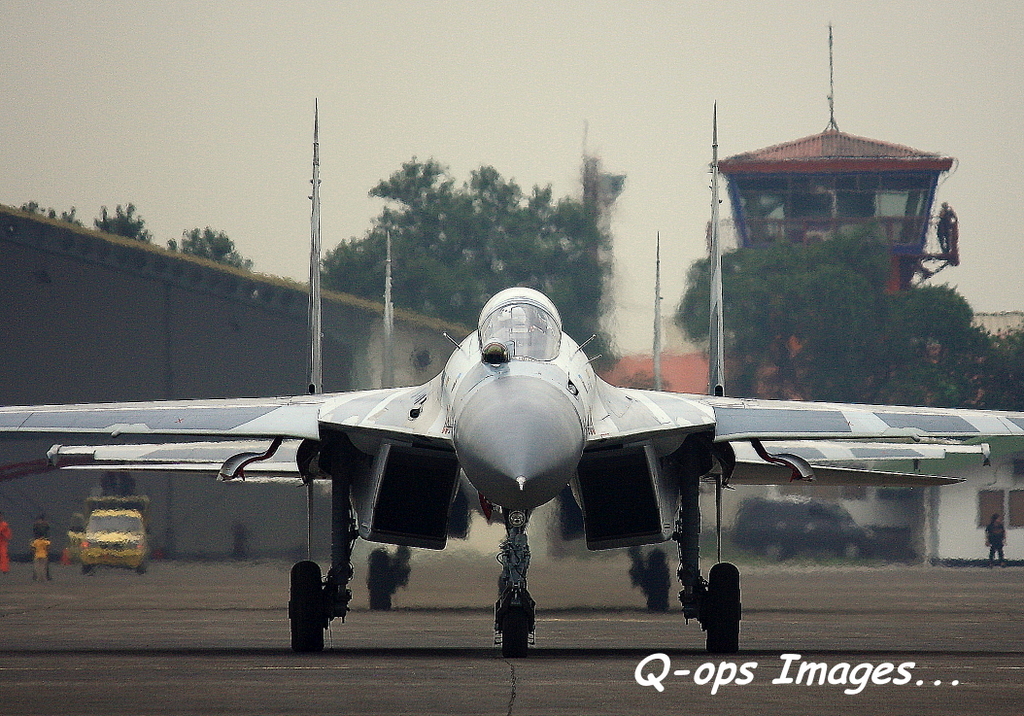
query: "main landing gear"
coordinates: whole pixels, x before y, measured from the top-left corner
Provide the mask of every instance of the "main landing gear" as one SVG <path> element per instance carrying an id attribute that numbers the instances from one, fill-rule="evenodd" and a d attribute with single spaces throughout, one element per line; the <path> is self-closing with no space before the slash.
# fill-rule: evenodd
<path id="1" fill-rule="evenodd" d="M 291 631 L 291 648 L 297 652 L 318 652 L 324 650 L 324 633 L 331 619 L 340 617 L 343 621 L 348 611 L 352 593 L 348 586 L 354 572 L 351 562 L 352 547 L 358 535 L 351 506 L 349 486 L 346 480 L 334 477 L 332 488 L 332 566 L 326 577 L 322 578 L 319 564 L 307 560 L 296 563 L 291 570 L 289 612 Z"/>
<path id="2" fill-rule="evenodd" d="M 501 551 L 497 558 L 503 569 L 499 581 L 499 598 L 495 604 L 495 644 L 501 646 L 502 656 L 506 658 L 525 658 L 527 654 L 529 645 L 534 643 L 535 616 L 535 602 L 528 592 L 526 577 L 530 561 L 530 553 L 526 531 L 528 515 L 525 511 L 512 511 L 505 514 L 506 537 L 499 545 Z"/>
<path id="3" fill-rule="evenodd" d="M 710 571 L 706 590 L 700 605 L 699 621 L 706 633 L 706 648 L 709 653 L 732 654 L 739 650 L 739 628 L 741 617 L 741 609 L 739 572 L 736 566 L 727 562 L 721 562 L 714 565 Z"/>
<path id="4" fill-rule="evenodd" d="M 709 653 L 731 654 L 738 652 L 741 615 L 741 600 L 739 572 L 736 566 L 727 562 L 719 562 L 711 568 L 706 582 L 700 574 L 699 536 L 701 531 L 699 501 L 699 481 L 695 479 L 680 482 L 682 492 L 673 540 L 677 543 L 680 563 L 678 574 L 682 587 L 679 596 L 685 618 L 698 620 L 706 635 L 706 648 Z"/>

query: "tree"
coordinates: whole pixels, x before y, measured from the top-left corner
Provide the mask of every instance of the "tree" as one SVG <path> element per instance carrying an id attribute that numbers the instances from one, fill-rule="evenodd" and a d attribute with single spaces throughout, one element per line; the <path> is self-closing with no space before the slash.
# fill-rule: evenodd
<path id="1" fill-rule="evenodd" d="M 324 260 L 324 286 L 378 300 L 383 291 L 386 236 L 391 233 L 394 283 L 393 294 L 397 306 L 473 326 L 485 301 L 498 290 L 517 285 L 535 288 L 547 294 L 559 308 L 566 332 L 580 340 L 599 334 L 598 351 L 607 353 L 607 339 L 599 329 L 604 283 L 611 267 L 606 255 L 611 238 L 598 228 L 596 209 L 571 198 L 553 199 L 551 187 L 535 187 L 528 195 L 513 181 L 505 180 L 494 167 L 486 166 L 472 172 L 469 181 L 458 187 L 446 168 L 433 159 L 421 163 L 414 158 L 369 192 L 388 202 L 364 237 L 339 244 Z"/>
<path id="2" fill-rule="evenodd" d="M 972 312 L 966 301 L 948 286 L 917 287 L 893 295 L 884 291 L 890 263 L 888 249 L 872 231 L 864 231 L 809 245 L 780 244 L 773 247 L 737 250 L 723 257 L 727 346 L 727 386 L 731 394 L 762 397 L 949 406 L 976 406 L 982 394 L 983 372 L 991 350 L 986 334 L 971 324 Z M 706 259 L 691 266 L 687 289 L 675 319 L 693 339 L 708 336 L 708 263 Z"/>
<path id="3" fill-rule="evenodd" d="M 992 337 L 992 350 L 989 360 L 985 366 L 984 377 L 981 388 L 982 394 L 979 400 L 979 407 L 990 409 L 1024 411 L 1024 330 L 1017 330 Z"/>
<path id="4" fill-rule="evenodd" d="M 107 206 L 101 207 L 101 217 L 94 220 L 95 227 L 101 231 L 148 243 L 152 241 L 152 234 L 145 227 L 145 222 L 141 217 L 135 215 L 136 209 L 135 204 L 129 203 L 125 209 L 118 203 L 115 216 L 109 216 Z"/>
<path id="5" fill-rule="evenodd" d="M 83 226 L 82 222 L 76 217 L 76 208 L 73 206 L 70 211 L 62 211 L 59 215 L 53 207 L 44 210 L 40 204 L 34 201 L 28 201 L 20 207 L 22 211 L 29 213 L 42 215 L 48 218 L 79 226 Z"/>
<path id="6" fill-rule="evenodd" d="M 180 249 L 182 253 L 200 257 L 246 270 L 252 270 L 253 262 L 249 259 L 245 258 L 238 253 L 232 240 L 222 231 L 215 231 L 209 227 L 201 230 L 197 227 L 190 230 L 183 231 Z M 170 240 L 167 247 L 173 251 L 179 251 L 178 241 Z"/>

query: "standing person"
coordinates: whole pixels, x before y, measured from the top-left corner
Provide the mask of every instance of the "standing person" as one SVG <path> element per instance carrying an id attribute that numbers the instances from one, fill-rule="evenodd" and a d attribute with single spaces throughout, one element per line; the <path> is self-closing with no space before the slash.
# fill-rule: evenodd
<path id="1" fill-rule="evenodd" d="M 943 202 L 938 216 L 937 229 L 937 237 L 942 253 L 948 253 L 953 248 L 952 241 L 955 232 L 957 234 L 957 225 L 958 219 L 955 213 L 947 202 Z"/>
<path id="2" fill-rule="evenodd" d="M 48 569 L 50 540 L 40 536 L 32 540 L 30 544 L 32 548 L 34 560 L 34 568 L 33 581 L 50 581 Z"/>
<path id="3" fill-rule="evenodd" d="M 6 574 L 9 573 L 10 565 L 8 547 L 12 534 L 10 526 L 5 519 L 4 514 L 0 511 L 0 573 Z"/>
<path id="4" fill-rule="evenodd" d="M 33 534 L 34 538 L 42 538 L 47 540 L 47 545 L 49 545 L 49 540 L 50 526 L 45 513 L 40 513 L 40 514 L 33 524 Z M 49 567 L 49 563 L 47 559 L 45 566 L 46 572 L 46 579 L 50 580 Z"/>
<path id="5" fill-rule="evenodd" d="M 999 557 L 999 563 L 1001 567 L 1005 566 L 1004 559 L 1004 548 L 1006 533 L 1000 514 L 996 513 L 992 515 L 989 523 L 985 526 L 986 544 L 989 548 L 989 567 L 993 566 L 994 558 L 997 552 Z"/>

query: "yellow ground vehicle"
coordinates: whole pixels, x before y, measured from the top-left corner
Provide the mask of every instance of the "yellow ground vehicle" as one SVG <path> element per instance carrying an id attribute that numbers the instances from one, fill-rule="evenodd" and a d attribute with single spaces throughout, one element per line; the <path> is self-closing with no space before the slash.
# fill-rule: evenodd
<path id="1" fill-rule="evenodd" d="M 109 497 L 91 498 L 87 500 L 88 518 L 76 548 L 72 543 L 71 550 L 72 554 L 77 553 L 82 565 L 82 573 L 90 573 L 98 564 L 133 569 L 141 573 L 145 573 L 149 551 L 146 520 L 148 508 L 148 498 L 141 496 Z M 71 531 L 69 533 L 69 544 L 74 542 Z"/>

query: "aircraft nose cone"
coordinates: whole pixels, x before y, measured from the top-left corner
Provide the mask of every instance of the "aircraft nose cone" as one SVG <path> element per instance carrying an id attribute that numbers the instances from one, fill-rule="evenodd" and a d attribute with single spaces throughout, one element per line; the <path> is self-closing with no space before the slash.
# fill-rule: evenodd
<path id="1" fill-rule="evenodd" d="M 579 417 L 569 398 L 548 382 L 538 378 L 523 376 L 508 376 L 493 380 L 477 389 L 465 404 L 456 424 L 454 440 L 461 465 L 474 486 L 492 502 L 508 509 L 529 509 L 543 504 L 556 496 L 568 482 L 579 461 L 585 441 Z"/>

